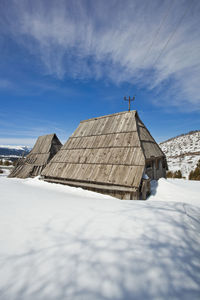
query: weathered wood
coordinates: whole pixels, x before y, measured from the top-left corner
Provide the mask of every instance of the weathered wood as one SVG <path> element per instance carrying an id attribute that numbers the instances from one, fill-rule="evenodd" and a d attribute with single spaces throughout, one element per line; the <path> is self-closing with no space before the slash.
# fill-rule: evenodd
<path id="1" fill-rule="evenodd" d="M 117 198 L 123 199 L 127 199 L 132 200 L 131 195 L 137 194 L 137 189 L 123 186 L 109 185 L 89 183 L 85 182 L 68 180 L 64 179 L 60 179 L 48 177 L 45 177 L 44 180 L 49 182 L 60 183 L 72 186 L 81 187 L 90 190 L 94 190 L 100 193 L 113 195 L 115 198 L 116 194 L 117 193 L 118 193 L 118 197 Z"/>
<path id="2" fill-rule="evenodd" d="M 61 142 L 59 140 L 55 134 L 50 134 L 48 135 L 40 136 L 37 140 L 33 148 L 26 158 L 22 160 L 20 158 L 20 161 L 12 171 L 9 176 L 10 177 L 16 177 L 21 178 L 34 177 L 40 175 L 42 171 L 46 166 L 47 164 L 55 154 L 59 151 L 62 146 Z"/>
<path id="3" fill-rule="evenodd" d="M 130 112 L 124 112 L 86 120 L 81 122 L 76 130 L 61 149 L 50 162 L 42 172 L 45 180 L 62 183 L 70 181 L 70 185 L 80 186 L 85 188 L 101 190 L 108 194 L 117 193 L 121 199 L 138 199 L 141 193 L 140 189 L 143 175 L 146 170 L 146 162 L 148 158 L 154 160 L 158 157 L 164 157 L 164 155 L 155 141 L 138 116 L 135 110 Z M 116 187 L 123 186 L 129 188 L 134 188 L 135 192 L 128 193 L 124 192 L 120 194 L 111 189 L 111 185 Z M 160 169 L 156 174 L 157 177 L 164 174 Z M 103 185 L 109 187 L 101 189 L 98 185 Z"/>

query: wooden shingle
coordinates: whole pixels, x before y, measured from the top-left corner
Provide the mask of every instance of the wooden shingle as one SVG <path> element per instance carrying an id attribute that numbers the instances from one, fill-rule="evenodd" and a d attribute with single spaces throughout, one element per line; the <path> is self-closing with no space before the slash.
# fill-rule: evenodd
<path id="1" fill-rule="evenodd" d="M 155 141 L 140 119 L 136 111 L 123 112 L 82 121 L 74 132 L 58 153 L 57 153 L 45 168 L 42 173 L 44 180 L 52 182 L 58 182 L 75 186 L 80 186 L 84 188 L 116 196 L 125 199 L 138 199 L 142 179 L 146 164 L 146 159 L 153 157 L 163 157 L 164 155 Z"/>
<path id="2" fill-rule="evenodd" d="M 20 159 L 12 171 L 9 176 L 10 178 L 14 177 L 21 178 L 34 177 L 40 175 L 42 171 L 55 154 L 59 151 L 62 146 L 61 142 L 59 140 L 56 135 L 57 134 L 48 134 L 50 135 L 39 136 L 33 148 L 29 154 L 24 159 Z"/>

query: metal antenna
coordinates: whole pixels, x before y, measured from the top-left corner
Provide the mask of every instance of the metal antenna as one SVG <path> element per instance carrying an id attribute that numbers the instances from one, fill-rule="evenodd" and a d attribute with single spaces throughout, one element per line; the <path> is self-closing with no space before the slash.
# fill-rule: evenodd
<path id="1" fill-rule="evenodd" d="M 130 113 L 130 105 L 131 101 L 134 101 L 135 100 L 135 96 L 133 96 L 132 100 L 130 96 L 129 96 L 128 100 L 125 95 L 124 99 L 125 101 L 129 101 L 129 110 L 128 110 Z"/>

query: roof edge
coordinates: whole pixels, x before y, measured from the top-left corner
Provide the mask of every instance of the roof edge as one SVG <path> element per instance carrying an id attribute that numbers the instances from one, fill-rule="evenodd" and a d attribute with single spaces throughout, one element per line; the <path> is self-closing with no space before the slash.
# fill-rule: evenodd
<path id="1" fill-rule="evenodd" d="M 78 180 L 68 179 L 56 177 L 53 177 L 42 175 L 42 179 L 45 181 L 50 182 L 64 183 L 63 184 L 75 186 L 80 187 L 91 188 L 107 190 L 124 191 L 131 192 L 135 192 L 140 187 L 136 186 L 128 186 L 113 184 L 107 184 L 99 182 L 90 182 Z"/>
<path id="2" fill-rule="evenodd" d="M 53 139 L 54 136 L 57 136 L 56 133 L 52 133 L 50 134 L 45 134 L 40 136 L 39 135 L 37 139 L 41 138 L 44 137 L 42 138 L 49 136 L 50 138 L 50 135 Z"/>
<path id="3" fill-rule="evenodd" d="M 133 111 L 128 112 L 130 111 L 125 111 L 116 113 L 103 116 L 91 118 L 89 119 L 80 121 L 80 123 L 86 122 L 90 121 L 104 118 L 111 117 L 127 113 L 132 113 L 136 114 L 138 112 L 135 110 L 131 110 Z"/>
<path id="4" fill-rule="evenodd" d="M 165 155 L 158 143 L 157 143 L 153 137 L 148 129 L 140 118 L 137 112 L 136 111 L 136 116 L 139 121 L 143 124 L 144 128 L 145 128 L 152 139 L 154 141 L 150 141 L 153 143 L 157 145 L 164 157 L 165 157 Z M 145 158 L 146 159 L 147 159 L 145 153 L 142 143 L 143 142 L 151 142 L 149 141 L 142 141 L 140 137 L 139 130 L 140 125 L 139 125 L 137 120 L 136 119 L 136 124 L 138 131 L 137 129 L 138 135 L 138 137 L 140 142 L 141 148 L 143 152 L 143 154 Z"/>

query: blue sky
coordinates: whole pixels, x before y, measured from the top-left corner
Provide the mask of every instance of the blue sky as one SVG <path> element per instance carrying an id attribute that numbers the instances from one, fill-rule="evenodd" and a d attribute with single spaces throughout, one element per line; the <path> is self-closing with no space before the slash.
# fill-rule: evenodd
<path id="1" fill-rule="evenodd" d="M 78 125 L 81 120 L 127 110 L 128 104 L 123 100 L 123 96 L 137 96 L 133 106 L 138 111 L 139 115 L 154 137 L 159 142 L 176 135 L 190 131 L 200 129 L 200 0 L 194 0 L 143 0 L 76 0 L 53 0 L 0 0 L 0 144 L 25 145 L 32 146 L 39 135 L 55 132 L 64 143 Z"/>

